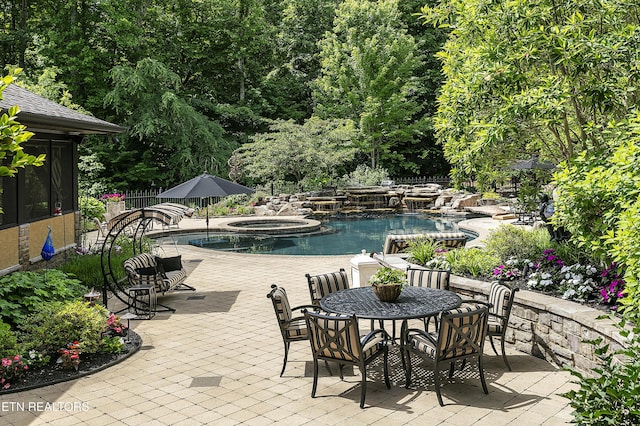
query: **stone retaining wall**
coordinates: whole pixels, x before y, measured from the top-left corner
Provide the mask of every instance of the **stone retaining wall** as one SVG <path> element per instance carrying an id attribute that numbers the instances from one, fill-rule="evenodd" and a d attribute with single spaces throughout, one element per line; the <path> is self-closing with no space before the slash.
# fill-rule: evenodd
<path id="1" fill-rule="evenodd" d="M 589 370 L 596 365 L 596 357 L 593 352 L 593 346 L 583 341 L 602 337 L 605 342 L 609 342 L 612 349 L 620 348 L 623 341 L 612 319 L 596 319 L 605 312 L 584 305 L 531 291 L 520 290 L 516 295 L 510 319 L 510 324 L 506 337 L 507 342 L 513 344 L 517 350 L 545 359 L 558 366 L 570 366 L 585 371 Z M 451 275 L 450 288 L 464 298 L 485 300 L 489 291 L 490 283 Z"/>

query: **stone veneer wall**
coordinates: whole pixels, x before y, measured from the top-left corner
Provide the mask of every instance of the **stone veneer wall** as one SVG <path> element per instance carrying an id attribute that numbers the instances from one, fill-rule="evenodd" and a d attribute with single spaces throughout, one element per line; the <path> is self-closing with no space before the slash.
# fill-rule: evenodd
<path id="1" fill-rule="evenodd" d="M 605 342 L 609 342 L 612 349 L 621 347 L 623 340 L 611 319 L 596 319 L 606 313 L 581 304 L 526 290 L 520 290 L 516 295 L 510 319 L 510 324 L 506 337 L 507 342 L 513 344 L 518 350 L 546 360 L 558 366 L 570 366 L 585 371 L 589 370 L 596 365 L 596 357 L 593 352 L 593 346 L 583 341 L 602 337 Z M 451 275 L 450 288 L 464 298 L 485 300 L 490 288 L 490 283 Z"/>

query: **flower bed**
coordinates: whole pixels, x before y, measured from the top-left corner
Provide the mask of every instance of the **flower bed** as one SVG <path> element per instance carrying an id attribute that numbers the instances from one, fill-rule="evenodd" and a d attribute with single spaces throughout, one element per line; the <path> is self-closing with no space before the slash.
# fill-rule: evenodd
<path id="1" fill-rule="evenodd" d="M 18 381 L 13 381 L 10 387 L 5 389 L 0 388 L 0 395 L 18 392 L 33 389 L 80 378 L 116 365 L 129 357 L 139 350 L 142 343 L 140 336 L 129 329 L 130 334 L 125 342 L 124 347 L 122 352 L 118 354 L 92 354 L 83 355 L 77 369 L 73 368 L 66 368 L 54 358 L 46 365 L 28 370 L 22 375 Z"/>

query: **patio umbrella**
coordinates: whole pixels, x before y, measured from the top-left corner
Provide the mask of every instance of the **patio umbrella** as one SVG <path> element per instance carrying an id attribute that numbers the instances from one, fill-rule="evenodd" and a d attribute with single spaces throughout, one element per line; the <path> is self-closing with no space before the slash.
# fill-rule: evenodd
<path id="1" fill-rule="evenodd" d="M 171 198 L 175 199 L 200 198 L 221 197 L 234 194 L 249 194 L 254 192 L 254 190 L 245 186 L 209 174 L 205 171 L 202 175 L 198 176 L 167 190 L 157 195 L 156 198 Z M 208 208 L 207 202 L 206 216 L 207 238 L 208 238 L 209 223 Z"/>
<path id="2" fill-rule="evenodd" d="M 509 168 L 515 170 L 522 170 L 543 169 L 554 169 L 555 165 L 548 161 L 540 162 L 537 155 L 532 155 L 529 159 L 523 160 L 518 161 Z"/>

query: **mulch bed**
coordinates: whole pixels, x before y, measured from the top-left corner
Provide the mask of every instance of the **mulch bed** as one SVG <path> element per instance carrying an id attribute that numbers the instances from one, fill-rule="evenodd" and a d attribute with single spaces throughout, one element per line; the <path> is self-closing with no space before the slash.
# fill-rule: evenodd
<path id="1" fill-rule="evenodd" d="M 29 390 L 72 380 L 89 375 L 115 365 L 126 359 L 140 349 L 142 342 L 140 336 L 131 330 L 129 330 L 130 335 L 129 340 L 131 341 L 125 343 L 123 352 L 119 354 L 83 354 L 77 371 L 75 370 L 63 369 L 60 365 L 56 363 L 57 357 L 53 356 L 48 365 L 31 369 L 18 381 L 11 383 L 11 387 L 5 390 L 0 389 L 0 395 Z"/>

